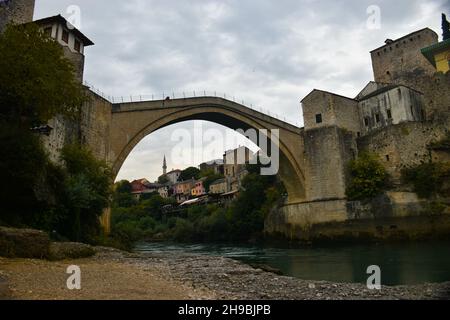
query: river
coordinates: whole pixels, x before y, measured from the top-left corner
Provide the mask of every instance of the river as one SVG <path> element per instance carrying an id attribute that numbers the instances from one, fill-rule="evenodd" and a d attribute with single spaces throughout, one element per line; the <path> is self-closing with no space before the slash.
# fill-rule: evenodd
<path id="1" fill-rule="evenodd" d="M 285 275 L 307 280 L 321 280 L 339 282 L 366 283 L 368 276 L 366 272 L 369 265 L 378 265 L 381 270 L 381 280 L 383 285 L 406 285 L 450 281 L 450 242 L 439 242 L 407 243 L 386 244 L 297 247 L 254 246 L 246 245 L 206 244 L 186 244 L 163 242 L 154 243 L 143 242 L 136 245 L 135 252 L 180 252 L 207 255 L 223 256 L 251 264 L 263 264 L 279 270 Z"/>

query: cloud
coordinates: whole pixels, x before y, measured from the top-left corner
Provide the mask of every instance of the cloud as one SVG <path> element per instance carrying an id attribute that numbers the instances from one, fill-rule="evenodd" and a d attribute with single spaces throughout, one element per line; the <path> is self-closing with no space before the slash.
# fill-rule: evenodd
<path id="1" fill-rule="evenodd" d="M 110 96 L 148 95 L 161 96 L 173 92 L 216 91 L 268 110 L 293 123 L 303 123 L 299 101 L 315 87 L 353 97 L 373 78 L 369 51 L 383 44 L 386 38 L 396 38 L 427 26 L 440 33 L 440 13 L 450 11 L 449 0 L 377 0 L 339 0 L 335 1 L 307 0 L 195 0 L 191 1 L 149 0 L 37 0 L 35 18 L 66 12 L 69 5 L 79 5 L 82 15 L 81 30 L 97 44 L 86 50 L 86 62 L 85 79 Z M 146 138 L 129 157 L 120 174 L 120 178 L 135 178 L 143 176 L 153 179 L 159 175 L 163 154 L 170 154 L 173 145 L 165 143 L 173 130 L 181 127 L 192 131 L 192 123 L 182 123 L 159 131 Z M 369 30 L 366 25 L 368 17 L 367 8 L 372 5 L 380 7 L 381 29 Z M 206 124 L 224 131 L 223 127 Z"/>

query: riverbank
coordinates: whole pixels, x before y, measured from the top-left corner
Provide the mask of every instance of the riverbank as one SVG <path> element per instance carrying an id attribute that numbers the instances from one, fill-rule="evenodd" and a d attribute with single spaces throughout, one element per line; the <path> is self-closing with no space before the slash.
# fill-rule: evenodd
<path id="1" fill-rule="evenodd" d="M 96 300 L 119 299 L 153 300 L 228 299 L 287 299 L 291 300 L 332 299 L 341 300 L 356 299 L 450 299 L 450 283 L 416 285 L 410 286 L 382 287 L 382 290 L 368 290 L 363 284 L 336 283 L 320 281 L 307 281 L 279 275 L 261 270 L 228 258 L 178 253 L 164 253 L 141 254 L 129 253 L 107 248 L 96 248 L 96 255 L 89 258 L 52 262 L 44 260 L 0 258 L 0 297 L 7 299 L 57 300 L 64 299 L 81 299 Z M 66 281 L 68 276 L 65 272 L 67 267 L 72 264 L 80 266 L 82 274 L 81 283 L 82 289 L 78 291 L 71 291 L 66 288 Z"/>

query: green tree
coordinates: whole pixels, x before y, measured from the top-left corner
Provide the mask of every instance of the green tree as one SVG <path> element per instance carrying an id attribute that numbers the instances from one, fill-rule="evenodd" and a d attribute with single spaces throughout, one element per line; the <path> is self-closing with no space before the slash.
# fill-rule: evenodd
<path id="1" fill-rule="evenodd" d="M 132 190 L 131 184 L 130 182 L 126 180 L 122 180 L 122 181 L 117 182 L 114 187 L 113 202 L 113 206 L 116 207 L 130 207 L 136 204 L 137 202 L 135 198 L 133 196 L 131 192 Z"/>
<path id="2" fill-rule="evenodd" d="M 220 179 L 224 178 L 225 177 L 221 174 L 216 173 L 214 170 L 210 169 L 205 171 L 200 172 L 200 177 L 205 178 L 206 178 L 203 182 L 204 189 L 205 189 L 207 193 L 209 190 L 210 185 L 214 182 Z"/>
<path id="3" fill-rule="evenodd" d="M 181 172 L 179 179 L 179 181 L 185 181 L 189 180 L 193 178 L 195 179 L 199 179 L 200 177 L 200 170 L 197 168 L 193 167 L 189 167 L 187 168 Z"/>
<path id="4" fill-rule="evenodd" d="M 168 175 L 163 175 L 159 177 L 158 178 L 158 183 L 161 184 L 165 184 L 169 182 L 169 180 L 167 176 Z"/>
<path id="5" fill-rule="evenodd" d="M 44 123 L 56 115 L 65 115 L 75 119 L 78 115 L 80 107 L 85 99 L 82 86 L 74 77 L 74 68 L 70 61 L 65 58 L 62 47 L 55 41 L 41 32 L 37 26 L 33 24 L 18 26 L 8 26 L 4 33 L 0 34 L 0 115 L 10 121 L 21 123 L 24 127 L 34 124 Z"/>
<path id="6" fill-rule="evenodd" d="M 450 162 L 448 163 L 426 163 L 410 168 L 402 169 L 402 179 L 404 183 L 412 184 L 415 192 L 422 198 L 429 198 L 440 195 L 449 197 L 449 190 L 445 188 L 445 182 L 450 180 Z"/>
<path id="7" fill-rule="evenodd" d="M 388 175 L 385 169 L 378 159 L 377 155 L 369 153 L 361 153 L 357 159 L 350 161 L 349 168 L 351 179 L 347 188 L 346 193 L 349 200 L 363 200 L 372 198 L 380 194 L 387 187 Z"/>
<path id="8" fill-rule="evenodd" d="M 44 192 L 46 175 L 48 161 L 47 156 L 37 136 L 28 131 L 22 130 L 16 126 L 0 120 L 0 147 L 1 151 L 0 162 L 0 201 L 1 205 L 0 214 L 0 218 L 3 222 L 14 226 L 27 225 L 31 226 L 35 224 L 37 217 L 48 209 L 47 200 L 52 199 L 51 190 Z"/>
<path id="9" fill-rule="evenodd" d="M 68 175 L 66 182 L 66 206 L 72 214 L 68 218 L 68 225 L 74 226 L 69 233 L 72 239 L 79 241 L 83 241 L 92 242 L 93 238 L 98 234 L 99 228 L 99 218 L 102 214 L 105 208 L 109 206 L 112 193 L 111 171 L 109 167 L 105 162 L 97 160 L 90 151 L 86 147 L 76 144 L 67 145 L 63 148 L 61 157 L 65 164 Z"/>

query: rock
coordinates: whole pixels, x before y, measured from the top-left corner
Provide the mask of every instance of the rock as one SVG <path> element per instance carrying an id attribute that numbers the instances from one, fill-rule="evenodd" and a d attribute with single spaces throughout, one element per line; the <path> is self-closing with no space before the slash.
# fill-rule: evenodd
<path id="1" fill-rule="evenodd" d="M 48 257 L 48 253 L 50 242 L 49 236 L 45 233 L 41 231 L 29 229 L 17 229 L 0 227 L 0 256 L 11 258 L 38 258 L 40 259 Z"/>
<path id="2" fill-rule="evenodd" d="M 49 253 L 49 259 L 52 260 L 76 259 L 81 258 L 86 258 L 95 255 L 96 251 L 92 246 L 85 244 L 80 243 L 64 242 L 54 242 L 50 244 Z"/>

